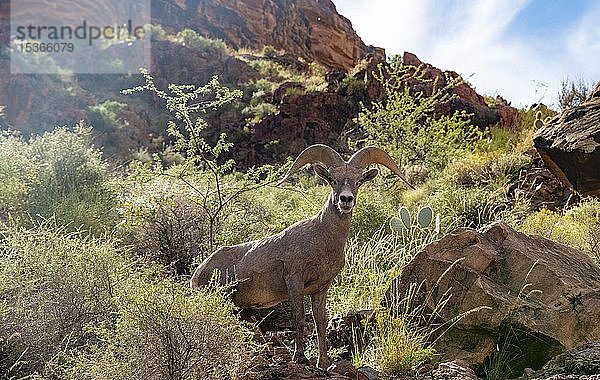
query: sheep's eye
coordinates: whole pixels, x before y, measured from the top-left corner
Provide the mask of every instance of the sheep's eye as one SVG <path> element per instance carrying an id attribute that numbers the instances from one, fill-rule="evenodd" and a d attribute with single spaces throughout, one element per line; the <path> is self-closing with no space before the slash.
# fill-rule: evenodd
<path id="1" fill-rule="evenodd" d="M 334 179 L 332 179 L 331 178 L 330 183 L 335 186 L 336 184 L 337 186 L 338 181 Z"/>

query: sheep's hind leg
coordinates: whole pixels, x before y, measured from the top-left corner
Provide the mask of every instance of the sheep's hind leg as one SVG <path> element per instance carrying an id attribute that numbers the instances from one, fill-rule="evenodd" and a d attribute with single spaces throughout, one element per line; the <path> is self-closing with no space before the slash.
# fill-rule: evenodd
<path id="1" fill-rule="evenodd" d="M 327 354 L 326 331 L 327 320 L 325 307 L 326 303 L 326 290 L 312 295 L 311 294 L 312 312 L 316 327 L 317 336 L 319 353 L 318 357 L 317 366 L 322 369 L 327 369 L 331 364 L 331 360 Z"/>
<path id="2" fill-rule="evenodd" d="M 291 304 L 292 318 L 292 326 L 295 331 L 295 344 L 293 356 L 293 361 L 302 364 L 309 364 L 304 352 L 304 340 L 305 320 L 305 316 L 303 300 L 303 280 L 301 274 L 296 276 L 292 276 L 286 280 L 289 300 Z"/>

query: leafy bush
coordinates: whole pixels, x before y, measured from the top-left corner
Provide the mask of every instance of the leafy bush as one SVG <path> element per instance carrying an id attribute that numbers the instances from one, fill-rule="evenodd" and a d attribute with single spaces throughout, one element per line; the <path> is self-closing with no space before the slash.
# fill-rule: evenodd
<path id="1" fill-rule="evenodd" d="M 102 180 L 106 174 L 107 164 L 101 160 L 101 151 L 91 146 L 91 129 L 78 124 L 72 132 L 66 128 L 57 128 L 52 132 L 33 138 L 30 142 L 32 153 L 37 162 L 44 166 L 37 180 L 36 191 L 45 192 L 59 195 L 83 189 L 95 188 Z"/>
<path id="2" fill-rule="evenodd" d="M 27 195 L 31 191 L 31 187 L 35 178 L 37 168 L 31 157 L 30 150 L 28 146 L 21 138 L 11 135 L 7 132 L 0 132 L 0 220 L 7 220 L 9 215 L 23 210 L 27 201 Z"/>
<path id="3" fill-rule="evenodd" d="M 166 32 L 162 26 L 163 25 L 157 24 L 145 24 L 144 27 L 144 32 L 145 38 L 151 40 L 149 41 L 154 41 L 165 40 L 166 38 Z"/>
<path id="4" fill-rule="evenodd" d="M 224 224 L 228 216 L 227 212 L 228 206 L 236 201 L 242 194 L 262 187 L 279 179 L 286 167 L 280 168 L 281 173 L 268 166 L 248 169 L 245 173 L 237 176 L 236 181 L 226 182 L 224 177 L 234 171 L 235 161 L 224 157 L 233 144 L 227 141 L 227 135 L 223 132 L 215 142 L 208 142 L 204 135 L 208 124 L 204 117 L 211 110 L 216 110 L 230 103 L 242 95 L 241 91 L 229 89 L 221 84 L 216 76 L 203 86 L 170 84 L 166 91 L 157 88 L 154 79 L 146 69 L 140 69 L 145 81 L 143 85 L 121 91 L 124 95 L 144 91 L 148 91 L 165 101 L 167 110 L 172 113 L 175 119 L 168 122 L 166 131 L 174 140 L 173 149 L 185 158 L 184 164 L 173 168 L 169 174 L 161 167 L 157 167 L 151 175 L 170 175 L 180 180 L 198 195 L 198 206 L 201 207 L 208 220 L 208 236 L 209 252 L 214 251 L 218 226 Z"/>
<path id="5" fill-rule="evenodd" d="M 120 290 L 117 300 L 119 311 L 115 329 L 103 332 L 103 342 L 87 353 L 78 356 L 75 364 L 70 372 L 73 379 L 173 379 L 230 379 L 235 377 L 246 364 L 252 349 L 252 333 L 233 313 L 233 304 L 226 300 L 226 289 L 213 287 L 202 292 L 191 291 L 187 285 L 176 283 L 171 280 L 150 281 L 141 277 L 131 281 Z"/>
<path id="6" fill-rule="evenodd" d="M 236 244 L 265 237 L 279 232 L 288 226 L 301 220 L 315 215 L 322 207 L 329 192 L 329 186 L 315 186 L 311 180 L 310 184 L 297 184 L 295 189 L 291 189 L 271 187 L 265 187 L 246 193 L 231 206 L 228 222 L 221 230 L 219 234 L 219 244 L 224 245 Z"/>
<path id="7" fill-rule="evenodd" d="M 10 228 L 0 236 L 0 303 L 6 310 L 0 316 L 0 342 L 5 342 L 0 352 L 0 372 L 10 370 L 8 377 L 36 373 L 51 377 L 60 377 L 63 370 L 69 364 L 71 352 L 97 339 L 93 329 L 103 324 L 113 323 L 116 306 L 113 299 L 115 290 L 128 274 L 128 262 L 112 241 L 101 241 L 75 233 L 69 233 L 50 221 L 31 229 Z"/>
<path id="8" fill-rule="evenodd" d="M 326 79 L 327 69 L 315 62 L 311 62 L 309 65 L 309 71 L 308 75 L 302 82 L 307 90 L 308 91 L 324 91 L 327 89 L 328 83 Z"/>
<path id="9" fill-rule="evenodd" d="M 590 255 L 596 262 L 600 264 L 600 201 L 593 199 L 588 199 L 583 201 L 578 205 L 568 210 L 563 214 L 547 210 L 542 210 L 528 216 L 519 226 L 522 231 L 528 234 L 536 234 L 576 248 Z"/>
<path id="10" fill-rule="evenodd" d="M 187 274 L 193 261 L 196 256 L 205 257 L 210 253 L 208 216 L 199 205 L 199 195 L 188 186 L 175 178 L 160 176 L 147 181 L 143 180 L 138 181 L 132 180 L 127 192 L 121 194 L 118 209 L 121 220 L 118 226 L 119 235 L 134 247 L 134 253 L 142 265 L 161 264 L 173 273 L 182 274 Z"/>
<path id="11" fill-rule="evenodd" d="M 432 94 L 428 96 L 422 92 L 411 93 L 410 87 L 406 85 L 406 81 L 426 81 L 421 78 L 420 68 L 413 72 L 406 66 L 393 65 L 382 68 L 377 78 L 382 85 L 386 96 L 385 100 L 373 103 L 371 107 L 364 107 L 355 121 L 364 128 L 365 138 L 354 143 L 373 144 L 383 148 L 404 165 L 420 162 L 433 170 L 439 171 L 454 159 L 464 156 L 466 152 L 472 151 L 474 142 L 482 139 L 484 133 L 472 125 L 467 114 L 457 112 L 450 116 L 436 117 L 435 112 L 437 107 L 450 100 L 449 90 L 459 82 L 448 78 L 448 85 L 441 88 L 434 81 Z"/>
<path id="12" fill-rule="evenodd" d="M 250 66 L 260 74 L 262 78 L 263 78 L 276 83 L 281 83 L 285 81 L 298 81 L 301 79 L 299 74 L 291 70 L 286 68 L 280 64 L 271 60 L 265 59 L 258 59 L 250 62 Z"/>
<path id="13" fill-rule="evenodd" d="M 114 242 L 68 232 L 50 221 L 32 229 L 9 228 L 0 235 L 0 370 L 8 379 L 34 375 L 41 378 L 104 379 L 136 379 L 141 377 L 153 379 L 229 379 L 242 368 L 253 348 L 250 330 L 236 318 L 231 301 L 227 300 L 229 289 L 215 285 L 200 292 L 190 291 L 186 280 L 182 283 L 163 277 L 160 268 L 151 268 L 134 274 L 124 251 L 117 248 Z"/>
<path id="14" fill-rule="evenodd" d="M 271 59 L 281 55 L 281 52 L 275 48 L 271 45 L 265 45 L 262 50 L 261 54 L 266 58 L 270 58 Z"/>
<path id="15" fill-rule="evenodd" d="M 90 128 L 80 125 L 71 130 L 64 128 L 58 128 L 41 136 L 35 136 L 28 142 L 5 133 L 0 135 L 0 197 L 2 201 L 0 208 L 0 218 L 6 219 L 9 213 L 22 223 L 28 223 L 30 217 L 55 218 L 60 226 L 70 224 L 71 231 L 82 227 L 94 233 L 101 233 L 111 229 L 116 222 L 113 193 L 109 184 L 108 167 L 101 157 L 101 151 L 92 146 Z"/>
<path id="16" fill-rule="evenodd" d="M 216 39 L 208 38 L 201 36 L 195 31 L 191 29 L 185 29 L 179 32 L 178 31 L 176 38 L 182 45 L 190 48 L 202 50 L 217 54 L 221 58 L 225 57 L 229 54 L 229 50 L 225 42 L 220 39 Z"/>
<path id="17" fill-rule="evenodd" d="M 252 115 L 251 122 L 256 123 L 266 116 L 270 114 L 275 113 L 278 109 L 276 105 L 266 102 L 262 102 L 255 105 L 251 105 L 243 109 L 244 113 Z"/>
<path id="18" fill-rule="evenodd" d="M 353 215 L 350 236 L 356 236 L 362 241 L 370 239 L 377 234 L 379 230 L 388 226 L 390 216 L 395 212 L 394 203 L 394 199 L 388 194 L 380 189 L 381 183 L 377 181 L 374 183 L 369 183 L 362 186 L 358 195 L 356 205 L 353 211 Z"/>
<path id="19" fill-rule="evenodd" d="M 431 179 L 414 191 L 408 191 L 403 194 L 404 203 L 411 208 L 416 208 L 423 205 L 431 205 L 446 220 L 444 233 L 456 227 L 468 227 L 477 228 L 495 221 L 502 220 L 509 222 L 515 222 L 521 219 L 529 210 L 527 199 L 508 199 L 505 188 L 509 182 L 517 179 L 521 169 L 531 162 L 530 158 L 519 153 L 510 153 L 500 154 L 496 152 L 485 154 L 473 154 L 463 159 L 455 161 L 449 165 L 439 176 Z"/>
<path id="20" fill-rule="evenodd" d="M 366 83 L 362 80 L 355 78 L 354 76 L 348 75 L 342 81 L 342 88 L 344 92 L 354 100 L 357 104 L 363 102 L 367 100 L 367 90 Z"/>
<path id="21" fill-rule="evenodd" d="M 111 100 L 104 101 L 105 102 L 89 107 L 89 113 L 88 115 L 90 124 L 97 130 L 101 132 L 111 132 L 125 127 L 124 123 L 118 119 L 118 113 L 126 107 L 126 104 Z"/>

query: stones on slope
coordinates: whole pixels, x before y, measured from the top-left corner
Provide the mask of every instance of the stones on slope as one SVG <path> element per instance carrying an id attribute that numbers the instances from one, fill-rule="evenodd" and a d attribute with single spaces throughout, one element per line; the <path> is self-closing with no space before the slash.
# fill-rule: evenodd
<path id="1" fill-rule="evenodd" d="M 588 99 L 580 105 L 565 110 L 550 120 L 541 128 L 537 131 L 533 138 L 534 146 L 539 152 L 547 167 L 565 184 L 573 188 L 584 195 L 600 196 L 600 81 Z"/>
<path id="2" fill-rule="evenodd" d="M 465 361 L 461 360 L 456 360 L 448 362 L 442 363 L 438 367 L 438 368 L 432 371 L 430 375 L 423 376 L 423 380 L 432 380 L 436 379 L 453 380 L 479 380 L 479 378 L 473 370 L 469 366 Z"/>
<path id="3" fill-rule="evenodd" d="M 557 356 L 544 365 L 539 371 L 526 371 L 526 374 L 518 379 L 523 380 L 575 380 L 600 379 L 600 341 L 591 342 Z"/>
<path id="4" fill-rule="evenodd" d="M 584 253 L 538 236 L 527 236 L 516 231 L 499 222 L 490 226 L 482 232 L 461 228 L 422 250 L 394 281 L 386 298 L 402 297 L 413 284 L 423 284 L 421 291 L 413 302 L 425 304 L 429 311 L 434 310 L 446 293 L 451 295 L 445 307 L 438 311 L 438 323 L 457 323 L 437 340 L 437 352 L 443 353 L 442 360 L 464 359 L 481 375 L 484 366 L 492 365 L 499 355 L 511 354 L 511 377 L 521 376 L 525 367 L 538 369 L 551 358 L 563 351 L 600 338 L 600 268 Z M 481 307 L 490 308 L 471 312 Z M 463 319 L 454 320 L 460 314 Z"/>
<path id="5" fill-rule="evenodd" d="M 523 199 L 528 200 L 534 210 L 549 209 L 547 210 L 557 211 L 578 203 L 581 197 L 578 193 L 571 188 L 563 184 L 545 165 L 538 152 L 533 148 L 523 154 L 531 157 L 532 162 L 523 168 L 518 174 L 506 187 L 506 193 L 510 200 Z"/>

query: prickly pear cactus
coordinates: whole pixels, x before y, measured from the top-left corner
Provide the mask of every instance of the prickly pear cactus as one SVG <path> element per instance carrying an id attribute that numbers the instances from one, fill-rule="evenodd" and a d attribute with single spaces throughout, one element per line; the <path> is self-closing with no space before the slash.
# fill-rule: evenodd
<path id="1" fill-rule="evenodd" d="M 433 220 L 433 211 L 430 206 L 425 206 L 421 208 L 420 209 L 417 214 L 417 221 L 418 225 L 422 228 L 426 228 L 430 226 Z"/>
<path id="2" fill-rule="evenodd" d="M 436 234 L 440 233 L 441 226 L 440 213 L 434 214 L 433 209 L 429 206 L 422 206 L 416 214 L 414 221 L 409 210 L 405 207 L 401 207 L 399 210 L 399 216 L 395 216 L 390 219 L 390 228 L 396 232 L 403 232 L 417 230 L 427 230 Z"/>
<path id="3" fill-rule="evenodd" d="M 390 228 L 394 231 L 398 232 L 401 231 L 406 228 L 404 224 L 400 218 L 396 217 L 392 217 L 390 221 Z"/>
<path id="4" fill-rule="evenodd" d="M 405 228 L 410 229 L 412 225 L 412 220 L 410 212 L 406 207 L 401 207 L 399 210 L 399 214 L 403 224 Z"/>

